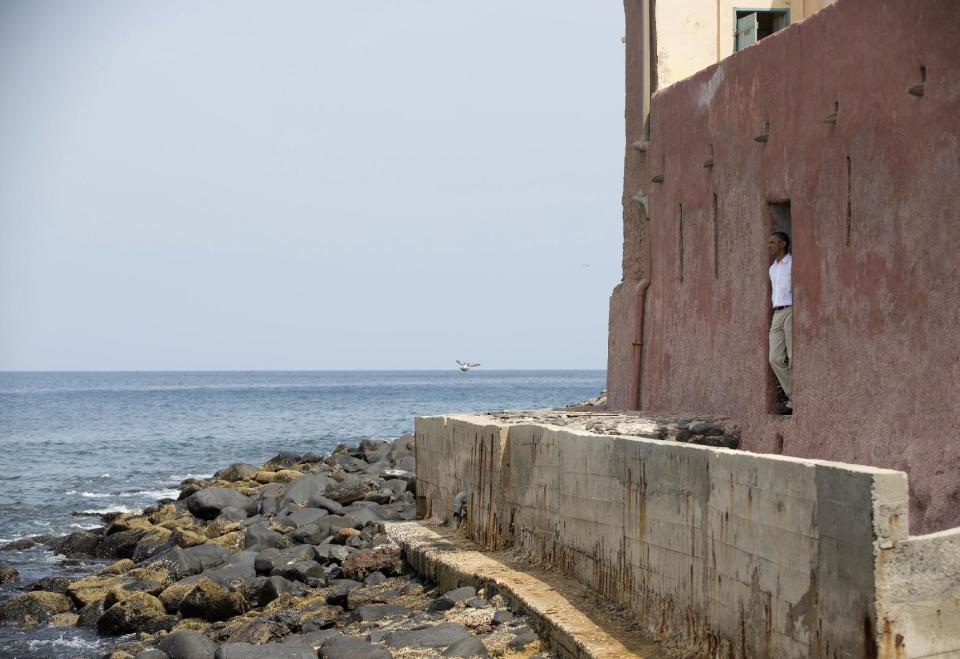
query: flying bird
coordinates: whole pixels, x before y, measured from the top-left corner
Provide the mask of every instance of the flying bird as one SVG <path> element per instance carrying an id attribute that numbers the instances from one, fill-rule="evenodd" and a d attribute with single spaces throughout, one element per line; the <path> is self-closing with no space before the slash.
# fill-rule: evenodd
<path id="1" fill-rule="evenodd" d="M 472 363 L 460 360 L 456 360 L 456 362 L 459 366 L 461 371 L 466 372 L 473 368 L 482 365 L 478 363 Z"/>

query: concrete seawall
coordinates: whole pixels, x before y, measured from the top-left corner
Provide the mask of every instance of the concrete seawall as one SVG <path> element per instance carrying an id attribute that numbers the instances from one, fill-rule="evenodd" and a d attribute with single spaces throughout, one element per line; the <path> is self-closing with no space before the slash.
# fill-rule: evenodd
<path id="1" fill-rule="evenodd" d="M 490 415 L 455 415 L 417 418 L 416 433 L 418 514 L 453 524 L 463 512 L 463 528 L 469 537 L 486 549 L 515 548 L 539 564 L 558 569 L 632 611 L 650 631 L 686 639 L 696 653 L 715 656 L 838 657 L 897 657 L 960 656 L 960 528 L 926 536 L 908 536 L 908 481 L 902 472 L 829 462 L 760 454 L 624 435 L 603 434 L 535 421 L 535 415 L 518 422 Z"/>

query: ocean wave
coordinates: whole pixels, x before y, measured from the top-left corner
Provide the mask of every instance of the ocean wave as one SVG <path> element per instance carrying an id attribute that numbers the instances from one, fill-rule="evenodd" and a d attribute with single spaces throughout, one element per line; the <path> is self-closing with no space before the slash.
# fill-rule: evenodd
<path id="1" fill-rule="evenodd" d="M 174 482 L 178 483 L 184 480 L 191 479 L 205 479 L 214 477 L 212 473 L 208 474 L 191 474 L 189 473 L 184 475 L 172 475 L 168 478 L 168 482 Z"/>
<path id="2" fill-rule="evenodd" d="M 177 489 L 163 489 L 161 490 L 140 490 L 128 492 L 118 495 L 122 497 L 145 497 L 155 499 L 172 498 L 176 499 L 181 492 Z"/>
<path id="3" fill-rule="evenodd" d="M 137 507 L 117 506 L 110 506 L 108 507 L 81 511 L 82 514 L 87 515 L 104 515 L 114 513 L 126 514 L 127 513 L 133 513 L 138 514 L 142 512 L 142 508 Z"/>
<path id="4" fill-rule="evenodd" d="M 37 651 L 46 648 L 59 648 L 79 650 L 88 650 L 100 648 L 104 641 L 100 639 L 86 639 L 79 636 L 66 637 L 61 634 L 58 638 L 52 639 L 39 639 L 31 640 L 27 642 L 28 647 L 33 651 Z"/>
<path id="5" fill-rule="evenodd" d="M 108 493 L 102 493 L 83 491 L 72 490 L 64 491 L 64 494 L 69 495 L 77 495 L 86 498 L 107 498 L 115 495 Z"/>

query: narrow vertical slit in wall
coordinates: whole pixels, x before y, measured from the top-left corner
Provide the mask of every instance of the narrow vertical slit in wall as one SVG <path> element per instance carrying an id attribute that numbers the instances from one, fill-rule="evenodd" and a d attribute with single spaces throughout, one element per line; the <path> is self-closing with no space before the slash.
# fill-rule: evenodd
<path id="1" fill-rule="evenodd" d="M 926 80 L 926 67 L 923 65 L 921 65 L 920 68 L 921 82 L 925 82 Z"/>
<path id="2" fill-rule="evenodd" d="M 684 253 L 683 230 L 683 211 L 682 204 L 678 204 L 679 211 L 678 230 L 678 256 L 679 276 L 679 280 L 682 284 L 684 277 Z"/>
<path id="3" fill-rule="evenodd" d="M 846 202 L 846 232 L 845 245 L 849 247 L 851 244 L 852 218 L 852 187 L 851 172 L 852 168 L 851 159 L 848 155 L 846 158 L 847 189 Z"/>
<path id="4" fill-rule="evenodd" d="M 719 261 L 718 238 L 718 197 L 715 191 L 713 194 L 713 256 L 714 274 L 716 280 L 719 276 Z"/>

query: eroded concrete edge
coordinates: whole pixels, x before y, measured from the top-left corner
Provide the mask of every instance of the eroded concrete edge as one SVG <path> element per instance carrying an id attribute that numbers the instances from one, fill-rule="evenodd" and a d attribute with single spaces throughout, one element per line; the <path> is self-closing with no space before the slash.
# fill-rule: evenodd
<path id="1" fill-rule="evenodd" d="M 528 616 L 539 634 L 562 659 L 623 659 L 631 657 L 645 657 L 649 659 L 667 656 L 653 639 L 642 636 L 634 626 L 608 618 L 602 628 L 583 612 L 596 609 L 596 595 L 573 579 L 520 563 L 503 552 L 481 552 L 468 540 L 458 537 L 449 530 L 418 522 L 386 522 L 383 526 L 392 539 L 402 548 L 406 560 L 417 573 L 431 580 L 444 590 L 471 585 L 479 590 L 491 586 L 508 602 L 511 608 Z"/>

